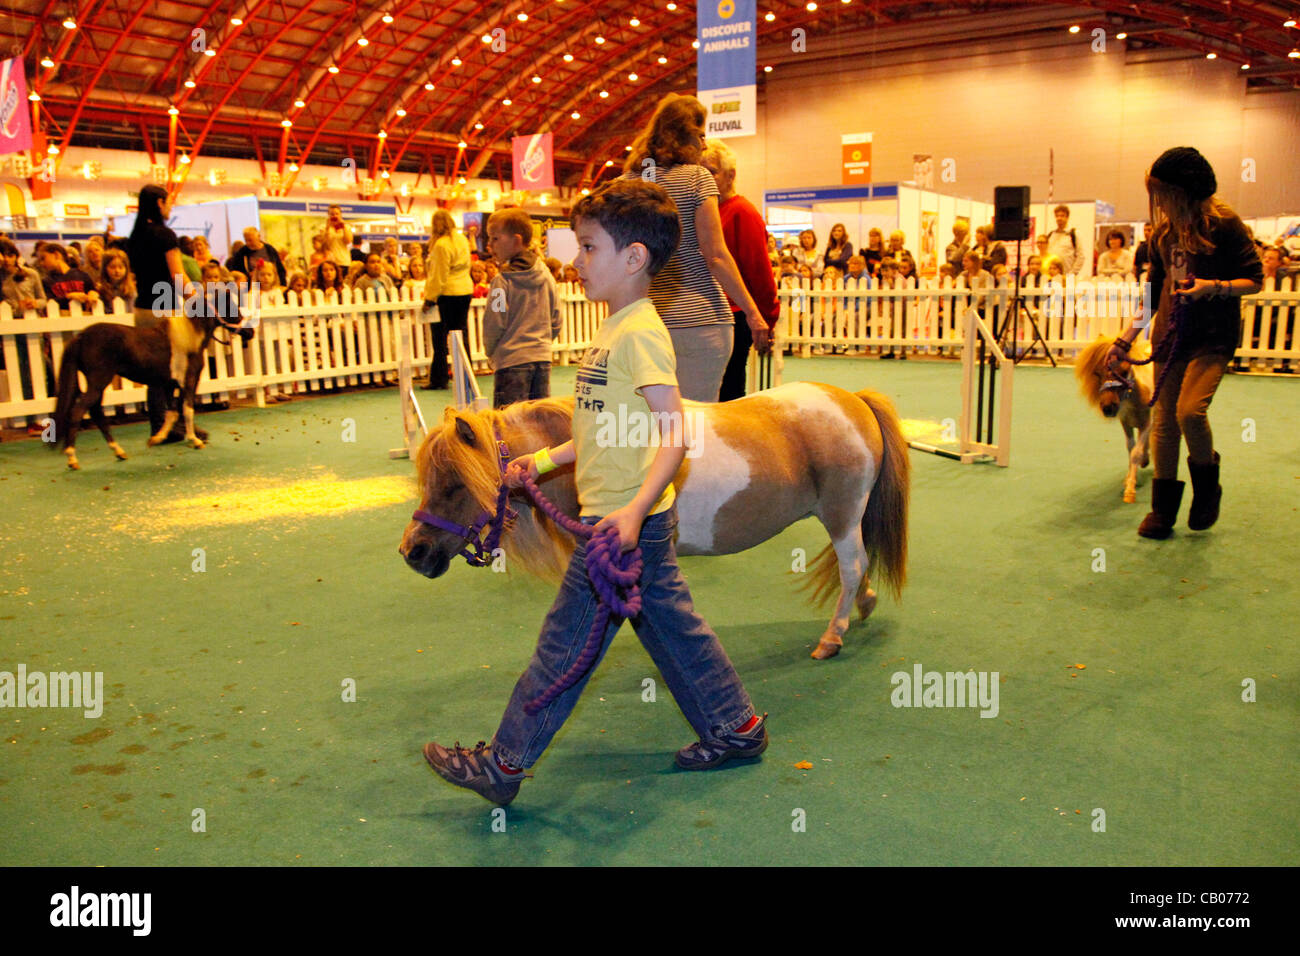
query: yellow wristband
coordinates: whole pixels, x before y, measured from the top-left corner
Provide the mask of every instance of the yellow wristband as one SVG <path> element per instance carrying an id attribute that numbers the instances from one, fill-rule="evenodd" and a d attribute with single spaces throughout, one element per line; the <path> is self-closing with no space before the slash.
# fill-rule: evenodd
<path id="1" fill-rule="evenodd" d="M 539 477 L 555 469 L 557 466 L 553 461 L 550 456 L 548 448 L 543 448 L 534 454 L 534 463 L 537 469 Z"/>

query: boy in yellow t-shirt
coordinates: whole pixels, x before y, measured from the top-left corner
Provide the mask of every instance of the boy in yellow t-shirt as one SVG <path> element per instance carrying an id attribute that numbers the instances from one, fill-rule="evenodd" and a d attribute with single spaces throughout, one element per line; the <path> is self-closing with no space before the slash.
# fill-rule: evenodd
<path id="1" fill-rule="evenodd" d="M 710 769 L 730 759 L 757 757 L 767 747 L 766 714 L 759 717 L 715 634 L 694 610 L 689 590 L 677 564 L 673 535 L 677 520 L 672 482 L 685 454 L 683 410 L 675 374 L 675 358 L 670 337 L 648 297 L 651 279 L 670 258 L 681 233 L 675 205 L 662 186 L 639 180 L 619 180 L 574 205 L 572 216 L 580 249 L 575 263 L 588 298 L 608 303 L 610 314 L 597 332 L 577 374 L 571 442 L 511 461 L 506 478 L 511 487 L 572 462 L 583 523 L 618 528 L 623 552 L 639 546 L 642 552 L 641 611 L 631 624 L 700 740 L 677 752 L 676 764 L 687 770 Z M 585 570 L 585 544 L 578 544 L 558 596 L 546 618 L 532 660 L 520 678 L 493 741 L 471 749 L 426 744 L 425 760 L 444 778 L 503 806 L 515 799 L 525 770 L 537 761 L 572 710 L 622 622 L 612 617 L 592 671 L 530 718 L 523 709 L 574 663 L 586 642 L 599 601 Z"/>

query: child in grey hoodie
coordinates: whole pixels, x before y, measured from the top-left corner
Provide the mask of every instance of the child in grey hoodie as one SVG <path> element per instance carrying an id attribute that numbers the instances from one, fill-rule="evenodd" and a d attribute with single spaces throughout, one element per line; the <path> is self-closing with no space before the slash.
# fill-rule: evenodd
<path id="1" fill-rule="evenodd" d="M 549 374 L 552 361 L 552 339 L 559 335 L 561 324 L 558 287 L 544 261 L 528 248 L 534 232 L 529 215 L 518 209 L 506 209 L 493 214 L 489 219 L 487 229 L 492 253 L 501 269 L 489 286 L 483 322 L 483 344 L 495 371 L 494 408 L 500 408 L 517 401 L 549 397 Z"/>

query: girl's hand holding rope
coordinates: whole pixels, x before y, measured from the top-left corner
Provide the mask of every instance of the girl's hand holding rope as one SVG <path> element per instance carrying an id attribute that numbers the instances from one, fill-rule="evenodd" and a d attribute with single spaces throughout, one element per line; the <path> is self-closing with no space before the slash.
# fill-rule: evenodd
<path id="1" fill-rule="evenodd" d="M 1176 282 L 1172 294 L 1191 300 L 1197 300 L 1220 295 L 1227 283 L 1221 280 L 1195 278 L 1187 280 L 1188 285 L 1180 287 Z"/>
<path id="2" fill-rule="evenodd" d="M 525 477 L 536 482 L 539 476 L 533 454 L 529 453 L 509 461 L 504 479 L 507 486 L 511 488 L 518 488 L 523 486 Z"/>
<path id="3" fill-rule="evenodd" d="M 636 509 L 629 506 L 625 506 L 610 513 L 601 519 L 594 527 L 595 532 L 603 531 L 606 527 L 613 526 L 618 530 L 620 538 L 620 552 L 625 553 L 637 547 L 640 531 L 645 516 Z"/>

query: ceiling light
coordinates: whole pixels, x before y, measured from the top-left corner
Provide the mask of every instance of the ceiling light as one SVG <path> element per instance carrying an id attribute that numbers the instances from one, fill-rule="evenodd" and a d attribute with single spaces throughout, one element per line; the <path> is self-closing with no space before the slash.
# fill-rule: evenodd
<path id="1" fill-rule="evenodd" d="M 459 67 L 463 62 L 458 56 L 452 58 L 451 63 L 453 67 Z"/>
<path id="2" fill-rule="evenodd" d="M 377 135 L 379 139 L 387 139 L 387 134 L 386 130 L 380 130 Z"/>
<path id="3" fill-rule="evenodd" d="M 581 194 L 585 196 L 590 194 L 590 189 L 585 187 L 581 190 Z M 672 8 L 673 4 L 669 4 L 670 8 Z"/>
<path id="4" fill-rule="evenodd" d="M 175 116 L 179 114 L 179 109 L 173 105 L 169 107 L 168 111 L 167 111 L 169 115 Z"/>
<path id="5" fill-rule="evenodd" d="M 601 90 L 598 95 L 602 98 L 608 98 L 609 94 L 607 90 Z"/>
<path id="6" fill-rule="evenodd" d="M 467 148 L 467 144 L 464 140 L 458 141 L 458 146 L 461 150 Z"/>
<path id="7" fill-rule="evenodd" d="M 299 171 L 299 165 L 295 162 L 289 164 L 288 168 L 290 172 L 295 172 Z"/>
<path id="8" fill-rule="evenodd" d="M 632 146 L 631 145 L 628 145 L 624 147 L 626 152 L 631 152 L 632 148 Z"/>
<path id="9" fill-rule="evenodd" d="M 76 29 L 77 25 L 75 20 L 72 16 L 68 16 L 62 21 L 62 25 L 65 29 L 72 30 Z"/>
<path id="10" fill-rule="evenodd" d="M 35 91 L 29 92 L 29 101 L 35 102 L 39 102 L 41 98 Z"/>
<path id="11" fill-rule="evenodd" d="M 535 84 L 539 84 L 542 82 L 542 78 L 538 75 L 534 75 L 530 80 Z"/>
<path id="12" fill-rule="evenodd" d="M 281 126 L 287 129 L 292 126 L 292 121 L 286 118 L 281 121 Z"/>
<path id="13" fill-rule="evenodd" d="M 407 115 L 407 111 L 403 108 L 398 108 L 394 113 L 399 117 L 404 117 Z"/>
<path id="14" fill-rule="evenodd" d="M 522 12 L 517 15 L 517 20 L 520 22 L 526 22 L 528 19 L 528 15 Z"/>
<path id="15" fill-rule="evenodd" d="M 1283 27 L 1290 28 L 1297 26 L 1297 21 L 1295 17 L 1288 17 L 1283 23 Z"/>
<path id="16" fill-rule="evenodd" d="M 327 69 L 328 72 L 332 74 L 337 74 L 340 72 L 339 67 L 335 64 L 331 64 Z"/>
<path id="17" fill-rule="evenodd" d="M 570 115 L 573 120 L 579 120 L 581 117 L 580 111 L 574 110 Z"/>
<path id="18" fill-rule="evenodd" d="M 1211 52 L 1206 55 L 1206 59 L 1212 60 L 1217 59 L 1217 53 Z"/>
<path id="19" fill-rule="evenodd" d="M 238 26 L 242 25 L 244 21 L 240 17 L 236 16 L 231 18 L 229 22 L 233 26 Z"/>
<path id="20" fill-rule="evenodd" d="M 1116 35 L 1116 39 L 1122 40 L 1127 38 L 1127 32 L 1121 32 Z"/>
<path id="21" fill-rule="evenodd" d="M 770 12 L 765 14 L 764 19 L 768 22 L 774 21 L 776 17 L 774 13 Z"/>
<path id="22" fill-rule="evenodd" d="M 772 72 L 773 68 L 771 65 L 766 65 L 762 68 L 766 74 Z"/>
<path id="23" fill-rule="evenodd" d="M 209 57 L 215 57 L 217 52 L 215 47 L 209 47 L 204 49 L 203 54 Z"/>
<path id="24" fill-rule="evenodd" d="M 431 82 L 426 82 L 424 85 L 424 89 L 431 92 L 435 89 L 435 85 Z"/>
<path id="25" fill-rule="evenodd" d="M 668 61 L 666 57 L 661 55 L 658 58 L 657 62 L 661 65 L 667 64 Z"/>
<path id="26" fill-rule="evenodd" d="M 1240 69 L 1244 70 L 1248 70 L 1250 68 L 1250 64 L 1248 63 L 1245 63 L 1241 64 Z"/>
<path id="27" fill-rule="evenodd" d="M 467 181 L 464 176 L 460 176 L 457 181 L 461 185 L 465 185 Z"/>
<path id="28" fill-rule="evenodd" d="M 476 131 L 480 131 L 484 129 L 484 124 L 477 122 L 473 125 Z"/>
<path id="29" fill-rule="evenodd" d="M 699 48 L 699 43 L 698 39 L 692 41 L 692 48 L 698 50 Z"/>
<path id="30" fill-rule="evenodd" d="M 54 144 L 50 144 L 47 148 L 47 155 L 59 155 L 59 147 Z"/>
<path id="31" fill-rule="evenodd" d="M 566 62 L 572 62 L 574 58 L 571 53 L 565 53 L 562 59 Z"/>
<path id="32" fill-rule="evenodd" d="M 606 43 L 606 38 L 602 35 L 598 35 L 594 38 L 594 42 L 599 45 Z"/>
<path id="33" fill-rule="evenodd" d="M 369 40 L 363 36 L 358 38 L 356 42 L 358 46 L 365 47 L 369 45 Z"/>
<path id="34" fill-rule="evenodd" d="M 490 34 L 485 34 L 481 36 L 481 41 L 484 43 L 492 43 L 492 38 Z"/>
<path id="35" fill-rule="evenodd" d="M 193 89 L 197 86 L 196 82 L 192 79 L 188 79 L 184 82 L 184 86 L 189 89 Z"/>
<path id="36" fill-rule="evenodd" d="M 390 14 L 387 13 L 382 16 L 382 21 L 386 24 L 390 24 L 394 22 L 394 17 Z"/>
<path id="37" fill-rule="evenodd" d="M 182 154 L 179 158 L 179 161 L 181 164 L 188 165 L 191 161 L 190 157 L 186 154 Z"/>
<path id="38" fill-rule="evenodd" d="M 612 160 L 607 160 L 605 164 L 606 167 L 612 167 L 614 164 Z"/>
<path id="39" fill-rule="evenodd" d="M 1300 49 L 1294 48 L 1288 53 L 1288 58 L 1300 58 Z"/>
<path id="40" fill-rule="evenodd" d="M 45 68 L 53 68 L 55 64 L 52 58 L 48 54 L 40 60 L 40 65 Z"/>
<path id="41" fill-rule="evenodd" d="M 382 170 L 380 176 L 384 179 L 390 179 L 390 174 L 388 170 Z"/>
<path id="42" fill-rule="evenodd" d="M 1073 25 L 1069 27 L 1069 32 L 1072 34 L 1076 34 L 1080 32 L 1081 28 L 1079 25 Z"/>
<path id="43" fill-rule="evenodd" d="M 294 101 L 294 107 L 300 109 L 305 107 L 305 101 L 299 98 Z"/>
<path id="44" fill-rule="evenodd" d="M 637 17 L 632 17 L 629 21 L 629 25 L 634 28 L 639 27 L 640 25 L 640 21 Z"/>
<path id="45" fill-rule="evenodd" d="M 806 5 L 806 10 L 809 12 L 815 12 L 817 8 L 817 4 L 814 2 L 808 2 Z"/>
<path id="46" fill-rule="evenodd" d="M 513 101 L 509 98 L 503 98 L 502 103 L 505 106 L 511 106 Z"/>
<path id="47" fill-rule="evenodd" d="M 628 74 L 628 80 L 632 82 L 636 82 L 639 78 L 637 73 L 633 72 Z"/>

